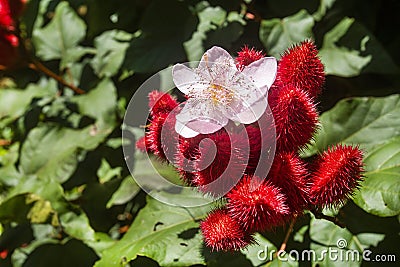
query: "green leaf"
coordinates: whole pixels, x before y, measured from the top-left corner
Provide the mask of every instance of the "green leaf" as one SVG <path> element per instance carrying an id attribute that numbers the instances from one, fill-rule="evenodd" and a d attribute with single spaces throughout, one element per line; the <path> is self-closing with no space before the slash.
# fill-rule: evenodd
<path id="1" fill-rule="evenodd" d="M 359 144 L 362 148 L 367 150 L 375 146 L 386 143 L 392 138 L 397 137 L 400 133 L 400 95 L 393 95 L 391 96 L 378 98 L 374 97 L 368 97 L 350 98 L 342 100 L 338 103 L 330 110 L 323 113 L 320 117 L 320 129 L 316 134 L 313 142 L 305 153 L 305 156 L 310 156 L 323 151 L 331 145 L 336 143 L 353 144 Z"/>
<path id="2" fill-rule="evenodd" d="M 80 56 L 82 56 L 85 49 L 81 48 L 77 49 L 77 45 L 84 39 L 86 32 L 86 26 L 83 20 L 78 17 L 75 12 L 66 1 L 62 1 L 57 7 L 54 16 L 49 24 L 42 28 L 35 28 L 33 32 L 33 36 L 32 40 L 36 49 L 36 53 L 42 60 L 64 59 L 63 66 L 67 65 L 70 61 L 71 59 L 76 60 Z"/>
<path id="3" fill-rule="evenodd" d="M 362 184 L 362 188 L 357 193 L 353 201 L 364 210 L 372 214 L 380 216 L 392 216 L 400 214 L 400 137 L 392 139 L 386 143 L 378 146 L 370 150 L 364 160 L 366 172 L 365 175 L 365 180 Z"/>
<path id="4" fill-rule="evenodd" d="M 158 71 L 172 63 L 185 60 L 185 52 L 183 48 L 182 43 L 189 40 L 197 24 L 196 19 L 190 11 L 185 3 L 180 1 L 173 1 L 153 0 L 144 13 L 139 26 L 140 30 L 136 33 L 128 48 L 124 65 L 127 70 L 142 73 L 146 73 Z"/>
<path id="5" fill-rule="evenodd" d="M 95 57 L 92 59 L 91 64 L 96 74 L 100 77 L 111 77 L 115 75 L 118 71 L 123 62 L 125 55 L 126 50 L 129 46 L 129 42 L 132 38 L 131 34 L 121 31 L 114 30 L 105 32 L 101 35 L 95 38 L 94 44 L 97 50 Z"/>
<path id="6" fill-rule="evenodd" d="M 36 195 L 27 193 L 14 196 L 3 202 L 0 206 L 0 221 L 4 223 L 16 222 L 21 224 L 26 222 L 35 223 L 44 223 L 48 221 L 52 221 L 57 225 L 56 213 L 52 207 L 50 202 Z"/>
<path id="7" fill-rule="evenodd" d="M 325 73 L 328 75 L 336 75 L 344 77 L 350 77 L 359 75 L 363 68 L 371 61 L 372 57 L 371 55 L 361 56 L 359 50 L 352 50 L 346 47 L 337 45 L 338 40 L 346 35 L 350 27 L 353 23 L 354 19 L 346 17 L 339 22 L 335 27 L 324 35 L 323 45 L 319 52 L 322 61 L 325 66 Z M 363 43 L 369 40 L 367 34 L 360 42 L 360 50 L 362 49 Z"/>
<path id="8" fill-rule="evenodd" d="M 95 267 L 108 266 L 106 267 L 120 266 L 134 259 L 138 256 L 145 256 L 154 259 L 162 266 L 187 266 L 195 264 L 204 264 L 204 260 L 200 253 L 202 239 L 198 229 L 198 220 L 204 217 L 210 208 L 208 205 L 191 208 L 184 208 L 177 206 L 170 206 L 162 203 L 148 196 L 146 206 L 139 213 L 128 231 L 120 241 L 103 253 L 102 259 L 96 263 Z M 161 193 L 163 197 L 168 198 L 171 202 L 180 203 L 184 197 L 185 202 L 199 203 L 202 195 L 191 190 L 184 190 L 179 194 Z"/>
<path id="9" fill-rule="evenodd" d="M 117 97 L 116 89 L 112 81 L 108 79 L 103 79 L 96 87 L 84 95 L 75 96 L 72 100 L 74 102 L 78 105 L 79 111 L 81 114 L 86 115 L 96 120 L 95 131 L 101 134 L 110 133 L 116 125 L 116 119 Z"/>
<path id="10" fill-rule="evenodd" d="M 109 208 L 114 205 L 121 205 L 126 203 L 136 196 L 139 191 L 140 191 L 140 188 L 136 183 L 132 176 L 127 176 L 122 182 L 117 191 L 114 192 L 114 193 L 108 202 L 106 206 L 108 208 Z"/>
<path id="11" fill-rule="evenodd" d="M 333 6 L 336 1 L 337 0 L 320 0 L 320 4 L 318 9 L 313 15 L 315 21 L 320 21 L 326 14 L 329 9 Z"/>
<path id="12" fill-rule="evenodd" d="M 95 148 L 111 133 L 115 126 L 116 122 L 116 90 L 113 84 L 110 80 L 105 79 L 99 83 L 97 87 L 84 95 L 74 97 L 73 102 L 77 103 L 80 113 L 96 119 L 95 124 L 79 130 L 59 127 L 53 124 L 44 124 L 30 131 L 22 147 L 21 151 L 20 166 L 25 174 L 35 174 L 42 178 L 46 177 L 52 180 L 60 182 L 65 182 L 75 170 L 78 162 L 78 154 L 81 149 L 91 150 Z"/>
<path id="13" fill-rule="evenodd" d="M 400 147 L 399 135 L 400 131 L 400 95 L 392 95 L 392 96 L 380 98 L 355 98 L 342 100 L 332 109 L 324 113 L 320 118 L 320 129 L 316 135 L 315 140 L 304 154 L 306 156 L 310 156 L 318 152 L 322 152 L 329 146 L 333 144 L 340 143 L 351 145 L 359 145 L 364 150 L 365 162 L 365 181 L 361 184 L 361 188 L 354 200 L 358 205 L 366 211 L 379 216 L 391 216 L 400 214 L 400 178 L 399 171 L 400 157 L 399 159 Z"/>
<path id="14" fill-rule="evenodd" d="M 294 44 L 305 40 L 305 39 L 313 37 L 312 29 L 314 25 L 314 21 L 312 16 L 305 10 L 300 10 L 297 14 L 281 19 L 262 20 L 260 28 L 259 37 L 261 41 L 267 49 L 269 54 L 275 57 L 279 58 L 282 53 L 289 47 Z"/>
<path id="15" fill-rule="evenodd" d="M 38 177 L 48 179 L 59 182 L 64 182 L 69 179 L 69 178 L 75 170 L 78 162 L 78 149 L 81 148 L 87 147 L 86 140 L 91 138 L 89 129 L 83 130 L 75 130 L 49 125 L 45 125 L 31 130 L 22 146 L 20 160 L 20 167 L 25 175 L 36 174 Z"/>
<path id="16" fill-rule="evenodd" d="M 270 267 L 274 266 L 287 267 L 293 267 L 298 266 L 298 263 L 289 258 L 287 255 L 283 255 L 279 258 L 275 257 L 278 250 L 276 246 L 259 233 L 256 233 L 254 237 L 256 242 L 256 244 L 250 246 L 242 250 L 242 252 L 246 257 L 246 258 L 250 260 L 253 266 L 266 266 Z"/>
<path id="17" fill-rule="evenodd" d="M 101 162 L 100 168 L 98 169 L 97 173 L 98 179 L 99 177 L 99 182 L 103 184 L 109 181 L 113 178 L 116 177 L 120 177 L 122 169 L 122 167 L 111 168 L 111 167 L 104 157 Z"/>
<path id="18" fill-rule="evenodd" d="M 55 80 L 50 80 L 48 81 L 43 79 L 37 84 L 31 84 L 24 90 L 10 89 L 6 89 L 0 90 L 0 120 L 6 118 L 12 121 L 23 115 L 30 107 L 30 104 L 33 98 L 37 98 L 47 96 L 56 96 L 57 92 L 57 86 Z"/>
<path id="19" fill-rule="evenodd" d="M 84 242 L 89 241 L 95 241 L 95 233 L 91 226 L 90 227 L 89 221 L 85 213 L 76 214 L 75 212 L 69 212 L 62 214 L 60 217 L 60 222 L 62 226 L 64 231 L 72 237 L 84 241 Z"/>
<path id="20" fill-rule="evenodd" d="M 312 218 L 310 226 L 310 234 L 312 241 L 310 248 L 315 252 L 316 260 L 313 260 L 314 264 L 319 264 L 323 266 L 360 266 L 362 258 L 363 251 L 371 246 L 377 246 L 378 243 L 383 240 L 385 236 L 383 234 L 373 233 L 361 233 L 356 235 L 350 232 L 349 230 L 341 228 L 329 221 Z"/>
<path id="21" fill-rule="evenodd" d="M 199 61 L 205 50 L 203 43 L 207 37 L 207 32 L 214 30 L 222 26 L 225 20 L 227 13 L 225 10 L 218 6 L 216 7 L 207 6 L 202 10 L 198 12 L 199 23 L 196 30 L 193 34 L 190 40 L 187 41 L 183 44 L 189 61 Z"/>

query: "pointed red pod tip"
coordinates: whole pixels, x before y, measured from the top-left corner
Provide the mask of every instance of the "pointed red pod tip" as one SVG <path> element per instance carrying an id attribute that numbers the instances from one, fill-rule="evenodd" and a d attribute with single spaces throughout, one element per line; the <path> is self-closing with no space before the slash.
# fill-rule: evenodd
<path id="1" fill-rule="evenodd" d="M 248 231 L 261 231 L 280 224 L 283 223 L 284 217 L 290 213 L 288 206 L 286 204 L 286 196 L 281 193 L 280 189 L 268 181 L 263 180 L 258 177 L 245 175 L 239 184 L 227 194 L 228 203 L 227 207 L 230 215 L 242 223 L 243 227 Z"/>
<path id="2" fill-rule="evenodd" d="M 270 171 L 268 175 L 269 180 L 275 185 L 277 185 L 286 196 L 286 202 L 288 206 L 293 213 L 298 213 L 303 211 L 307 203 L 308 197 L 308 172 L 306 165 L 296 153 L 292 152 L 283 152 L 276 155 Z"/>
<path id="3" fill-rule="evenodd" d="M 357 147 L 341 145 L 336 145 L 336 146 L 328 148 L 328 150 L 322 153 L 317 160 L 314 167 L 314 171 L 311 176 L 310 196 L 311 202 L 319 207 L 325 207 L 341 205 L 348 199 L 363 179 L 363 156 L 361 151 Z"/>
<path id="4" fill-rule="evenodd" d="M 289 85 L 284 87 L 273 90 L 269 95 L 269 101 L 275 121 L 277 144 L 277 151 L 297 151 L 308 143 L 311 139 L 317 127 L 318 119 L 318 113 L 315 105 L 313 101 L 306 92 L 292 85 Z"/>
<path id="5" fill-rule="evenodd" d="M 149 100 L 149 106 L 151 115 L 154 116 L 161 113 L 169 113 L 178 106 L 178 103 L 170 94 L 154 90 L 154 91 L 150 92 L 148 96 Z"/>
<path id="6" fill-rule="evenodd" d="M 265 56 L 264 53 L 253 48 L 250 48 L 246 45 L 237 53 L 238 55 L 236 59 L 237 64 L 237 68 L 242 71 L 244 67 L 252 63 L 253 62 L 258 60 L 264 57 Z"/>
<path id="7" fill-rule="evenodd" d="M 325 76 L 324 67 L 318 55 L 318 51 L 313 41 L 307 40 L 299 44 L 294 46 L 286 51 L 279 62 L 276 83 L 281 86 L 289 85 L 290 84 L 306 91 L 312 97 L 316 97 L 320 94 L 325 81 Z"/>
<path id="8" fill-rule="evenodd" d="M 239 222 L 235 219 L 231 217 L 226 209 L 222 208 L 223 209 L 217 209 L 209 213 L 206 219 L 200 223 L 200 228 L 203 235 L 205 244 L 209 247 L 214 251 L 236 251 L 254 242 L 253 238 L 250 234 L 243 230 Z"/>

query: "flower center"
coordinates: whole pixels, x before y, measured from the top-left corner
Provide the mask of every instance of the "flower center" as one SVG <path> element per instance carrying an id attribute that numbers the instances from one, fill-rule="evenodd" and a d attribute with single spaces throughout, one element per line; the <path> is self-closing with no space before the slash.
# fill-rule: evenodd
<path id="1" fill-rule="evenodd" d="M 219 104 L 219 103 L 224 105 L 229 104 L 232 102 L 234 95 L 234 93 L 230 90 L 220 85 L 218 85 L 213 83 L 208 87 L 208 91 L 211 99 L 214 104 L 215 105 Z"/>

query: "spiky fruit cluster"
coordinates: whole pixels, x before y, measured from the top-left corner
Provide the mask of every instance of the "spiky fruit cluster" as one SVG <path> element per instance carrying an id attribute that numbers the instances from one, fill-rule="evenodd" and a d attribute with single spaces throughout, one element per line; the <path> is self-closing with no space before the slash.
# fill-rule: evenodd
<path id="1" fill-rule="evenodd" d="M 18 54 L 19 40 L 17 33 L 17 21 L 20 16 L 23 10 L 26 0 L 0 0 L 0 65 L 4 67 L 9 67 L 15 64 L 18 58 Z"/>
<path id="2" fill-rule="evenodd" d="M 206 245 L 217 251 L 237 250 L 253 243 L 252 235 L 257 231 L 264 231 L 285 223 L 293 217 L 301 215 L 305 209 L 321 210 L 326 207 L 341 205 L 349 198 L 362 179 L 363 168 L 362 153 L 357 147 L 337 145 L 320 154 L 313 163 L 305 163 L 298 154 L 311 140 L 318 126 L 318 113 L 316 107 L 316 98 L 321 91 L 325 80 L 323 65 L 317 55 L 318 51 L 312 41 L 307 40 L 287 50 L 279 62 L 276 80 L 268 94 L 269 110 L 258 121 L 249 125 L 236 125 L 232 123 L 223 129 L 211 134 L 203 134 L 190 138 L 168 136 L 167 140 L 162 140 L 162 131 L 174 132 L 173 126 L 175 119 L 173 110 L 179 108 L 177 102 L 173 97 L 157 92 L 150 93 L 150 116 L 145 138 L 138 141 L 137 146 L 140 150 L 153 153 L 165 161 L 173 149 L 175 164 L 183 180 L 189 185 L 196 186 L 201 192 L 223 196 L 226 200 L 226 205 L 209 213 L 200 225 Z M 238 54 L 236 66 L 238 70 L 263 57 L 264 53 L 245 46 Z M 259 167 L 264 165 L 274 156 L 270 170 L 260 176 Z M 276 143 L 275 155 L 271 155 L 272 147 L 264 144 Z"/>

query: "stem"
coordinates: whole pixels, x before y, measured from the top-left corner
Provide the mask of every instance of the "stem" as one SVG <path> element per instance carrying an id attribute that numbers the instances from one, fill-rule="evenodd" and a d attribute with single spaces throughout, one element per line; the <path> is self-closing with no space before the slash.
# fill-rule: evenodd
<path id="1" fill-rule="evenodd" d="M 290 224 L 285 237 L 283 243 L 282 243 L 280 248 L 278 252 L 279 253 L 281 251 L 285 251 L 288 241 L 290 236 L 293 231 L 294 226 L 297 218 L 297 216 L 295 216 L 292 220 Z"/>
<path id="2" fill-rule="evenodd" d="M 86 92 L 85 91 L 73 85 L 68 83 L 60 76 L 50 70 L 40 62 L 34 59 L 32 59 L 30 65 L 29 63 L 29 68 L 43 72 L 43 73 L 59 82 L 61 84 L 69 88 L 78 94 L 83 94 Z"/>
<path id="3" fill-rule="evenodd" d="M 314 214 L 315 218 L 320 219 L 324 219 L 333 223 L 338 226 L 342 228 L 346 228 L 345 224 L 342 222 L 336 217 L 326 215 L 321 212 L 318 211 L 314 209 L 315 210 L 309 210 Z"/>

